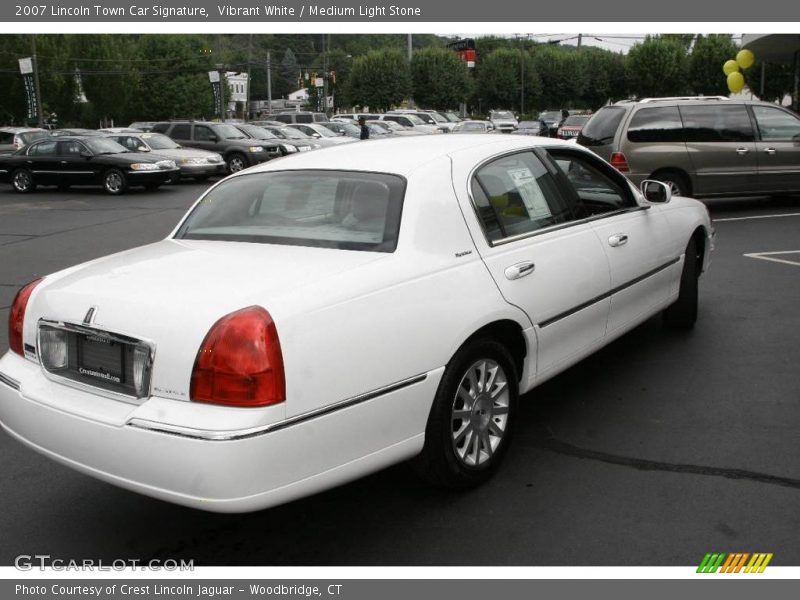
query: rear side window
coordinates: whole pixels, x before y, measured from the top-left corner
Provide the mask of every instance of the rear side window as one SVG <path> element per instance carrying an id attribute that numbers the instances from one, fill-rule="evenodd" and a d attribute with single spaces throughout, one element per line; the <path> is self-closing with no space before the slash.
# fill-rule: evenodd
<path id="1" fill-rule="evenodd" d="M 159 133 L 166 133 L 169 128 L 169 123 L 156 123 L 151 129 L 151 131 Z M 172 133 L 173 137 L 176 137 L 174 132 Z"/>
<path id="2" fill-rule="evenodd" d="M 186 140 L 190 139 L 190 134 L 191 128 L 189 124 L 178 124 L 174 126 L 170 136 L 174 139 L 182 139 Z M 162 132 L 158 129 L 157 131 L 154 127 L 154 131 Z"/>
<path id="3" fill-rule="evenodd" d="M 754 140 L 754 134 L 751 122 L 745 106 L 740 104 L 725 105 L 721 104 L 713 105 L 688 105 L 679 107 L 684 125 L 686 142 L 750 142 Z"/>
<path id="4" fill-rule="evenodd" d="M 473 177 L 472 186 L 473 197 L 479 217 L 487 237 L 491 241 L 522 234 L 565 222 L 571 218 L 571 213 L 558 191 L 556 183 L 538 158 L 532 152 L 524 152 L 492 161 L 481 168 Z"/>
<path id="5" fill-rule="evenodd" d="M 30 146 L 30 147 L 27 153 L 30 156 L 55 156 L 56 152 L 56 140 L 52 141 L 47 141 L 43 142 Z"/>
<path id="6" fill-rule="evenodd" d="M 313 119 L 311 114 L 298 114 L 296 115 L 295 116 L 295 122 L 298 123 L 312 123 Z"/>
<path id="7" fill-rule="evenodd" d="M 397 244 L 406 181 L 397 175 L 348 171 L 331 171 L 296 171 L 256 173 L 232 178 L 214 188 L 194 209 L 177 234 L 178 239 L 220 240 L 383 252 L 393 252 Z"/>
<path id="8" fill-rule="evenodd" d="M 677 106 L 667 106 L 665 107 L 654 107 L 642 108 L 634 114 L 628 126 L 627 138 L 631 142 L 684 142 L 683 126 Z"/>
<path id="9" fill-rule="evenodd" d="M 625 113 L 625 109 L 620 106 L 611 106 L 602 108 L 591 118 L 583 129 L 578 139 L 578 143 L 587 146 L 598 146 L 612 143 L 616 132 Z"/>
<path id="10" fill-rule="evenodd" d="M 279 114 L 274 116 L 274 120 L 279 121 L 285 123 L 292 123 L 292 116 L 287 114 Z"/>
<path id="11" fill-rule="evenodd" d="M 757 122 L 762 141 L 800 141 L 800 119 L 793 115 L 780 109 L 776 108 L 761 106 L 753 106 L 752 109 Z"/>

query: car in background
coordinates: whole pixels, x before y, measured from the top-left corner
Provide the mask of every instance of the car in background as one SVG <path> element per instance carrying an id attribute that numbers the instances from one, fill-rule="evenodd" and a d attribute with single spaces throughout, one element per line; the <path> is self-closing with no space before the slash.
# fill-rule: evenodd
<path id="1" fill-rule="evenodd" d="M 152 130 L 153 125 L 155 125 L 155 122 L 140 121 L 142 122 L 134 122 L 127 126 L 131 129 L 137 129 L 144 132 L 148 132 Z"/>
<path id="2" fill-rule="evenodd" d="M 489 112 L 488 119 L 497 131 L 503 133 L 509 133 L 518 127 L 518 121 L 513 112 L 505 110 L 491 110 Z"/>
<path id="3" fill-rule="evenodd" d="M 539 113 L 539 120 L 543 121 L 547 124 L 548 130 L 548 135 L 551 137 L 556 137 L 558 128 L 564 117 L 561 110 L 549 110 Z"/>
<path id="4" fill-rule="evenodd" d="M 328 129 L 333 133 L 340 136 L 344 136 L 357 139 L 360 139 L 361 130 L 360 127 L 352 122 L 336 121 L 333 120 L 328 122 L 319 124 Z"/>
<path id="5" fill-rule="evenodd" d="M 359 118 L 363 117 L 366 121 L 372 120 L 376 120 L 380 118 L 380 114 L 376 113 L 341 113 L 334 115 L 333 119 L 339 119 L 337 120 L 345 119 L 357 122 Z"/>
<path id="6" fill-rule="evenodd" d="M 415 114 L 428 124 L 436 127 L 444 133 L 448 133 L 452 131 L 455 124 L 447 119 L 438 112 L 433 110 L 419 110 L 414 113 Z"/>
<path id="7" fill-rule="evenodd" d="M 185 121 L 157 122 L 150 131 L 166 135 L 185 147 L 197 148 L 217 153 L 223 157 L 228 173 L 234 173 L 249 167 L 278 157 L 282 155 L 278 142 L 273 143 L 268 140 L 255 142 L 233 124 L 225 123 Z"/>
<path id="8" fill-rule="evenodd" d="M 19 127 L 0 127 L 0 154 L 10 154 L 35 141 L 50 136 L 49 131 L 41 128 Z"/>
<path id="9" fill-rule="evenodd" d="M 510 133 L 518 135 L 525 135 L 549 137 L 549 128 L 546 122 L 541 120 L 528 120 L 524 121 L 520 121 L 516 130 Z"/>
<path id="10" fill-rule="evenodd" d="M 144 131 L 139 129 L 127 127 L 111 127 L 107 128 L 101 128 L 96 131 L 103 134 L 129 133 L 141 133 Z"/>
<path id="11" fill-rule="evenodd" d="M 329 120 L 326 113 L 306 111 L 291 111 L 272 115 L 272 120 L 287 124 L 305 123 L 307 124 L 311 123 L 326 122 Z"/>
<path id="12" fill-rule="evenodd" d="M 317 123 L 296 123 L 285 126 L 288 128 L 294 129 L 311 138 L 316 140 L 324 146 L 328 146 L 349 143 L 356 141 L 349 137 L 339 135 L 321 124 Z"/>
<path id="13" fill-rule="evenodd" d="M 418 115 L 411 113 L 387 113 L 379 116 L 379 120 L 389 121 L 393 121 L 406 128 L 414 131 L 418 133 L 426 134 L 443 133 L 437 126 L 426 124 Z"/>
<path id="14" fill-rule="evenodd" d="M 173 160 L 138 152 L 131 152 L 113 140 L 102 136 L 78 137 L 61 136 L 37 140 L 13 154 L 0 158 L 0 181 L 11 183 L 14 190 L 19 193 L 31 193 L 39 186 L 56 186 L 62 190 L 74 185 L 83 186 L 102 186 L 108 194 L 122 195 L 129 187 L 142 186 L 151 191 L 172 180 L 180 172 Z"/>
<path id="15" fill-rule="evenodd" d="M 468 133 L 488 133 L 494 131 L 494 127 L 489 121 L 477 120 L 465 120 L 456 124 L 452 132 L 461 134 Z"/>
<path id="16" fill-rule="evenodd" d="M 265 126 L 274 126 L 281 127 L 286 124 L 280 121 L 270 120 L 254 120 L 252 121 L 248 121 L 248 124 L 253 125 L 264 127 Z"/>
<path id="17" fill-rule="evenodd" d="M 105 135 L 97 130 L 82 128 L 63 128 L 53 130 L 49 133 L 53 137 L 58 137 L 67 136 L 72 137 L 79 136 L 84 137 L 97 136 L 101 136 Z"/>
<path id="18" fill-rule="evenodd" d="M 176 179 L 181 177 L 192 178 L 198 181 L 204 181 L 213 176 L 224 176 L 226 171 L 224 159 L 219 153 L 193 148 L 185 148 L 164 134 L 141 132 L 139 133 L 113 133 L 107 136 L 132 152 L 148 152 L 174 160 L 179 169 L 179 173 Z"/>
<path id="19" fill-rule="evenodd" d="M 298 152 L 303 152 L 312 150 L 319 146 L 303 140 L 302 141 L 280 138 L 274 133 L 262 126 L 247 124 L 237 124 L 236 127 L 252 139 L 265 141 L 269 143 L 274 143 L 279 145 L 281 153 L 284 156 Z"/>
<path id="20" fill-rule="evenodd" d="M 463 120 L 455 113 L 451 111 L 438 111 L 441 115 L 445 117 L 449 122 L 453 123 L 457 123 Z"/>
<path id="21" fill-rule="evenodd" d="M 21 288 L 9 311 L 9 350 L 0 360 L 0 423 L 15 439 L 73 469 L 133 491 L 202 510 L 224 512 L 256 511 L 304 497 L 408 460 L 425 480 L 453 490 L 475 488 L 497 472 L 511 447 L 521 396 L 661 312 L 667 326 L 689 330 L 697 318 L 699 278 L 710 261 L 712 227 L 706 207 L 695 200 L 671 197 L 666 185 L 650 181 L 637 190 L 622 174 L 585 148 L 550 138 L 489 135 L 441 136 L 344 146 L 270 162 L 222 180 L 205 192 L 167 239 L 50 274 Z M 56 484 L 39 491 L 42 503 L 61 507 L 74 496 Z M 668 356 L 684 338 L 658 336 L 649 328 L 648 337 Z"/>
<path id="22" fill-rule="evenodd" d="M 367 120 L 366 123 L 370 128 L 371 133 L 374 126 L 389 135 L 401 137 L 408 136 L 426 135 L 430 132 L 417 131 L 412 128 L 408 128 L 390 120 Z"/>
<path id="23" fill-rule="evenodd" d="M 592 117 L 577 138 L 578 143 L 589 148 L 616 167 L 637 184 L 646 179 L 654 179 L 667 183 L 675 195 L 701 197 L 760 194 L 792 194 L 800 191 L 800 118 L 789 109 L 770 103 L 713 96 L 696 97 L 649 98 L 636 101 L 624 101 L 601 108 Z"/>
<path id="24" fill-rule="evenodd" d="M 578 114 L 568 116 L 560 125 L 558 128 L 556 137 L 560 139 L 573 139 L 577 137 L 585 125 L 592 116 L 588 114 Z"/>
<path id="25" fill-rule="evenodd" d="M 332 145 L 319 139 L 310 137 L 296 129 L 283 125 L 280 126 L 262 126 L 267 132 L 271 133 L 281 140 L 286 140 L 299 143 L 305 145 L 310 145 L 314 150 Z"/>

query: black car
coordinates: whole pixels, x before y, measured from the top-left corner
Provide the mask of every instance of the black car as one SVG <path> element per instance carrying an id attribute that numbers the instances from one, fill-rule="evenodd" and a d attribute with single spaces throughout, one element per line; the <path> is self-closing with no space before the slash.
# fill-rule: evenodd
<path id="1" fill-rule="evenodd" d="M 278 144 L 278 145 L 283 156 L 294 153 L 308 151 L 317 147 L 303 140 L 283 139 L 261 126 L 250 124 L 237 124 L 234 126 L 254 140 L 265 140 L 270 144 Z"/>
<path id="2" fill-rule="evenodd" d="M 548 124 L 542 120 L 533 120 L 531 121 L 520 121 L 516 130 L 511 133 L 521 135 L 527 135 L 548 137 L 550 134 Z"/>
<path id="3" fill-rule="evenodd" d="M 251 138 L 232 124 L 226 123 L 183 121 L 158 122 L 152 127 L 152 132 L 165 134 L 183 146 L 216 152 L 223 156 L 229 172 L 234 173 L 251 166 L 282 156 L 280 145 L 269 140 L 255 140 Z"/>
<path id="4" fill-rule="evenodd" d="M 116 195 L 124 193 L 130 186 L 142 186 L 148 189 L 155 189 L 177 176 L 179 171 L 174 161 L 141 153 L 131 152 L 113 140 L 102 137 L 63 137 L 39 140 L 0 160 L 0 181 L 11 183 L 15 191 L 22 193 L 32 192 L 40 185 L 49 185 L 64 189 L 74 185 L 100 185 L 110 194 Z"/>

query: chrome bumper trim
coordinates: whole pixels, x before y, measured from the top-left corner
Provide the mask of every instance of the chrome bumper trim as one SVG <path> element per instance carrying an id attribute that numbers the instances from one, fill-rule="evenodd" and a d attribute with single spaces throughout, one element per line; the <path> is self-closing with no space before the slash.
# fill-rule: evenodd
<path id="1" fill-rule="evenodd" d="M 14 379 L 0 372 L 0 383 L 4 384 L 9 387 L 16 391 L 20 391 L 21 387 L 20 383 Z"/>

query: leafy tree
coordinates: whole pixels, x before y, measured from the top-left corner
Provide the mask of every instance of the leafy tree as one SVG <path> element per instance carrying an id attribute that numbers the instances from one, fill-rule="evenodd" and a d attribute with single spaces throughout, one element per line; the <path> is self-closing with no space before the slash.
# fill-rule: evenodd
<path id="1" fill-rule="evenodd" d="M 722 71 L 722 66 L 724 62 L 735 57 L 738 49 L 730 35 L 710 35 L 706 37 L 699 35 L 696 39 L 688 60 L 689 64 L 689 84 L 693 93 L 705 95 L 722 95 L 727 96 L 729 92 L 726 77 Z"/>
<path id="2" fill-rule="evenodd" d="M 630 51 L 628 57 L 628 68 L 630 79 L 631 91 L 639 97 L 675 96 L 685 94 L 689 88 L 686 47 L 684 41 L 665 37 L 648 37 L 643 42 L 634 46 Z"/>
<path id="3" fill-rule="evenodd" d="M 785 96 L 792 93 L 794 85 L 794 70 L 792 64 L 781 64 L 767 63 L 765 67 L 764 84 L 764 90 L 762 94 L 762 63 L 757 62 L 743 73 L 750 91 L 762 100 L 772 102 L 781 102 Z"/>
<path id="4" fill-rule="evenodd" d="M 530 53 L 506 48 L 499 48 L 482 58 L 478 56 L 476 62 L 476 94 L 479 105 L 483 111 L 494 109 L 531 109 L 537 104 L 542 91 L 542 86 L 537 67 Z M 521 101 L 524 94 L 524 106 L 521 108 Z"/>
<path id="5" fill-rule="evenodd" d="M 595 110 L 609 101 L 613 101 L 627 97 L 628 87 L 624 55 L 597 48 L 586 47 L 576 54 L 581 64 L 579 71 L 582 80 L 579 86 L 574 90 L 576 97 L 575 107 Z"/>
<path id="6" fill-rule="evenodd" d="M 414 101 L 421 106 L 443 109 L 456 107 L 467 98 L 470 88 L 470 76 L 467 65 L 452 51 L 439 48 L 425 48 L 414 53 L 411 64 L 411 73 Z"/>
<path id="7" fill-rule="evenodd" d="M 586 70 L 584 64 L 584 52 L 576 52 L 563 47 L 548 45 L 542 45 L 533 52 L 533 59 L 535 68 L 542 82 L 542 95 L 536 108 L 548 110 L 573 108 L 582 103 L 581 99 L 585 88 Z"/>
<path id="8" fill-rule="evenodd" d="M 354 104 L 361 106 L 369 106 L 371 110 L 380 109 L 387 110 L 403 101 L 411 93 L 411 83 L 410 70 L 402 51 L 387 48 L 386 50 L 373 50 L 355 60 L 352 69 L 349 80 L 348 93 Z"/>

